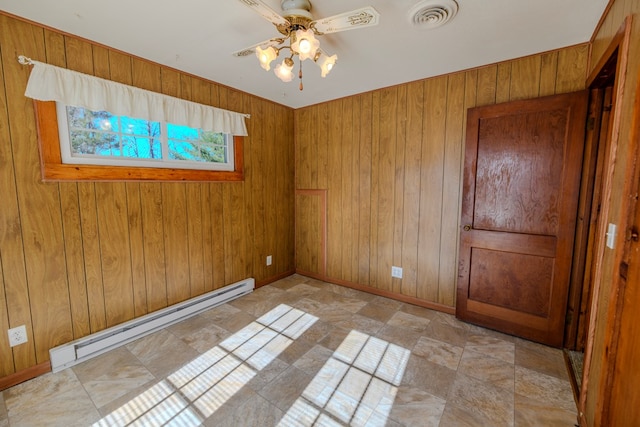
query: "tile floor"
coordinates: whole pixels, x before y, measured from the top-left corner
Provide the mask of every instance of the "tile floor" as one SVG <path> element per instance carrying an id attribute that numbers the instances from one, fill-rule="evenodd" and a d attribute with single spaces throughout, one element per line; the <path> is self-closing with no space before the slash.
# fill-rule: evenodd
<path id="1" fill-rule="evenodd" d="M 358 425 L 425 426 L 575 426 L 576 408 L 561 351 L 460 322 L 453 316 L 300 276 L 295 274 L 244 296 L 59 373 L 47 374 L 0 393 L 0 426 L 150 425 L 262 426 Z"/>

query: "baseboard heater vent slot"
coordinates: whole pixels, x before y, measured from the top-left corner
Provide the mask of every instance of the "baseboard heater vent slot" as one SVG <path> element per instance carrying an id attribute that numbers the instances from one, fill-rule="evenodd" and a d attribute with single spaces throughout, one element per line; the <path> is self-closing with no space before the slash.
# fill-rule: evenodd
<path id="1" fill-rule="evenodd" d="M 244 295 L 252 292 L 256 284 L 252 277 L 244 280 L 191 299 L 101 331 L 60 346 L 50 349 L 51 368 L 54 373 L 82 362 L 173 324 L 179 322 L 213 307 L 230 301 Z"/>

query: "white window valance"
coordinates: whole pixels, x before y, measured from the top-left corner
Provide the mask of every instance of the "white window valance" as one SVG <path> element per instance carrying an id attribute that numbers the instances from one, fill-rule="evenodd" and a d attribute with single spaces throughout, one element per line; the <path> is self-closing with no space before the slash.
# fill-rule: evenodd
<path id="1" fill-rule="evenodd" d="M 162 121 L 210 131 L 242 136 L 247 136 L 245 120 L 248 115 L 201 104 L 157 93 L 32 60 L 28 61 L 33 65 L 25 93 L 27 97 L 42 101 L 56 101 L 69 105 L 86 108 L 95 111 L 107 111 L 115 115 L 121 115 L 155 121 Z"/>

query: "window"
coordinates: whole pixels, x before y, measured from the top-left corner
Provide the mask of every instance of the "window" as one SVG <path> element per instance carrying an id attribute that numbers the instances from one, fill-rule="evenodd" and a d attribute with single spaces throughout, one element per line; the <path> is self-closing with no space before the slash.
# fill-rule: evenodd
<path id="1" fill-rule="evenodd" d="M 93 111 L 85 108 L 69 106 L 57 101 L 56 106 L 60 138 L 62 162 L 66 164 L 81 164 L 194 169 L 229 171 L 234 170 L 233 144 L 229 144 L 230 136 L 224 133 L 208 131 L 187 126 L 174 124 L 163 121 L 153 121 L 112 114 L 106 111 Z"/>
<path id="2" fill-rule="evenodd" d="M 33 65 L 24 95 L 34 100 L 41 156 L 42 176 L 44 181 L 81 180 L 111 181 L 116 180 L 139 181 L 239 181 L 243 179 L 242 137 L 247 135 L 245 120 L 249 115 L 192 102 L 103 79 L 20 57 L 21 63 Z"/>
<path id="3" fill-rule="evenodd" d="M 82 158 L 76 164 L 63 161 L 62 153 L 64 145 L 60 140 L 56 101 L 34 101 L 41 155 L 42 177 L 44 181 L 240 181 L 244 180 L 243 171 L 243 136 L 227 136 L 228 157 L 233 159 L 233 169 L 224 170 L 189 169 L 182 166 L 188 162 L 179 162 L 177 167 L 170 163 L 152 167 L 137 166 L 132 164 L 128 165 L 115 166 L 102 164 L 92 164 L 87 158 Z"/>

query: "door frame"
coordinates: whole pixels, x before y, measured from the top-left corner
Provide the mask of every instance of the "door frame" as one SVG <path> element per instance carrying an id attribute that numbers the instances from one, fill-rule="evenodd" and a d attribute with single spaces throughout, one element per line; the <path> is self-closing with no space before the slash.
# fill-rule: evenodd
<path id="1" fill-rule="evenodd" d="M 603 266 L 605 251 L 605 236 L 609 217 L 613 180 L 621 120 L 621 112 L 618 106 L 624 92 L 626 73 L 631 32 L 631 16 L 628 16 L 623 23 L 600 60 L 587 80 L 587 88 L 598 88 L 608 80 L 607 71 L 607 64 L 616 55 L 615 77 L 609 131 L 606 141 L 602 189 L 601 194 L 602 208 L 598 219 L 594 252 L 593 280 L 591 292 L 591 301 L 589 309 L 589 317 L 584 360 L 582 384 L 578 404 L 579 418 L 581 425 L 588 425 L 585 415 L 588 391 L 592 387 L 602 387 L 608 381 L 601 381 L 612 373 L 614 359 L 611 354 L 604 354 L 602 377 L 600 384 L 590 384 L 589 374 L 593 360 L 594 342 L 596 327 L 597 314 L 601 297 L 601 285 L 603 277 Z M 617 278 L 619 266 L 623 251 L 618 247 L 614 254 L 614 280 L 611 290 L 609 308 L 605 321 L 609 324 L 618 317 L 618 302 L 620 282 Z M 598 399 L 594 416 L 597 421 L 602 419 L 606 399 Z M 617 342 L 617 331 L 609 331 L 605 337 L 605 345 Z M 626 215 L 618 229 L 622 235 L 626 229 L 627 220 Z M 603 389 L 597 390 L 593 392 L 605 394 Z"/>

